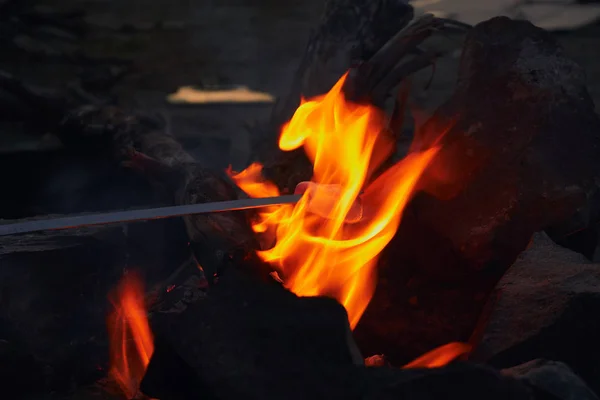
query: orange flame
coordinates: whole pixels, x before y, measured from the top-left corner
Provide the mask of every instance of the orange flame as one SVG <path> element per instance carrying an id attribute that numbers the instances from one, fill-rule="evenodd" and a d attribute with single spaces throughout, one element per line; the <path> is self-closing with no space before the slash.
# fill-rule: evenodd
<path id="1" fill-rule="evenodd" d="M 437 348 L 419 357 L 403 367 L 403 369 L 424 368 L 435 368 L 442 367 L 459 357 L 470 352 L 472 348 L 470 345 L 464 343 L 452 342 Z"/>
<path id="2" fill-rule="evenodd" d="M 114 310 L 108 318 L 108 327 L 110 343 L 110 366 L 109 375 L 128 398 L 134 398 L 137 393 L 151 356 L 154 350 L 153 336 L 151 332 L 146 313 L 146 308 L 144 298 L 144 289 L 142 281 L 137 274 L 128 273 L 120 282 L 111 298 Z"/>
<path id="3" fill-rule="evenodd" d="M 342 90 L 346 74 L 336 84 L 328 94 L 303 102 L 282 130 L 278 146 L 286 152 L 302 146 L 314 167 L 313 182 L 297 204 L 267 208 L 260 215 L 260 220 L 252 226 L 257 233 L 275 229 L 277 241 L 272 248 L 258 253 L 261 258 L 275 266 L 281 274 L 287 288 L 301 297 L 323 295 L 336 298 L 347 310 L 351 328 L 355 327 L 373 295 L 375 284 L 375 267 L 378 256 L 396 232 L 404 209 L 422 173 L 438 151 L 436 147 L 412 153 L 370 183 L 371 176 L 394 149 L 395 144 L 380 134 L 385 129 L 385 118 L 381 111 L 372 106 L 354 104 L 346 101 Z M 233 177 L 239 187 L 252 197 L 278 196 L 279 192 L 276 186 L 261 177 L 261 165 L 255 164 Z M 362 219 L 351 224 L 347 223 L 358 202 L 362 203 Z M 331 186 L 339 188 L 333 202 Z"/>

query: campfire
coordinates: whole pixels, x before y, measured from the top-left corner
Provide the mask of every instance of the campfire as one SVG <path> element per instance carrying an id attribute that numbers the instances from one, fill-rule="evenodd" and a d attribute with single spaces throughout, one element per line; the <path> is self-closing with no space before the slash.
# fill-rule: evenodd
<path id="1" fill-rule="evenodd" d="M 275 103 L 265 136 L 267 140 L 244 170 L 214 171 L 188 153 L 179 141 L 148 117 L 105 104 L 60 103 L 9 74 L 0 74 L 0 88 L 6 87 L 42 108 L 66 152 L 78 163 L 94 162 L 93 170 L 111 170 L 110 180 L 154 200 L 151 206 L 131 202 L 115 225 L 100 223 L 74 224 L 0 236 L 0 256 L 3 262 L 0 352 L 7 383 L 32 397 L 56 393 L 62 398 L 93 398 L 181 400 L 199 397 L 214 399 L 441 399 L 596 399 L 600 386 L 596 318 L 600 269 L 590 261 L 597 242 L 600 123 L 586 89 L 582 69 L 567 57 L 551 35 L 527 22 L 498 17 L 473 27 L 428 15 L 416 18 L 405 2 L 377 1 L 381 9 L 356 0 L 332 0 L 308 47 L 288 97 Z M 445 103 L 411 126 L 412 136 L 404 137 L 411 77 L 445 55 L 420 48 L 427 37 L 454 30 L 465 36 L 455 92 Z M 172 210 L 215 203 L 230 205 L 210 212 Z M 156 218 L 138 217 L 149 209 Z"/>
<path id="2" fill-rule="evenodd" d="M 298 296 L 328 296 L 336 299 L 346 310 L 351 328 L 355 327 L 368 304 L 376 285 L 376 267 L 378 256 L 395 234 L 401 219 L 402 212 L 427 165 L 436 155 L 438 146 L 412 153 L 379 175 L 373 176 L 393 151 L 394 142 L 379 134 L 385 129 L 384 116 L 375 106 L 354 104 L 345 99 L 343 89 L 347 74 L 337 82 L 329 93 L 319 98 L 303 101 L 289 123 L 283 127 L 279 142 L 281 151 L 291 151 L 303 146 L 314 167 L 313 181 L 300 183 L 295 190 L 303 195 L 296 204 L 270 207 L 260 211 L 252 225 L 254 232 L 262 235 L 275 234 L 275 243 L 267 249 L 258 251 L 258 256 L 273 266 L 276 279 Z M 129 399 L 135 397 L 153 351 L 152 337 L 144 308 L 144 291 L 138 278 L 128 275 L 120 285 L 114 313 L 109 322 L 111 345 L 111 375 Z M 239 187 L 252 197 L 271 197 L 280 195 L 278 188 L 261 175 L 262 165 L 256 163 L 231 176 Z M 470 350 L 467 344 L 452 343 L 424 355 L 404 367 L 409 368 L 440 367 Z M 273 242 L 267 238 L 263 243 Z"/>

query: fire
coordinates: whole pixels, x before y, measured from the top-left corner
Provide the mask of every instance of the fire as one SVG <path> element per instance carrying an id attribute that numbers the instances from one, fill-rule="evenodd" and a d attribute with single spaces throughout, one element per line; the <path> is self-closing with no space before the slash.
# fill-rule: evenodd
<path id="1" fill-rule="evenodd" d="M 153 336 L 148 322 L 144 297 L 144 289 L 142 281 L 137 274 L 128 273 L 120 282 L 110 299 L 115 309 L 108 318 L 108 326 L 110 345 L 110 365 L 109 376 L 119 387 L 128 398 L 134 398 L 137 393 L 151 356 L 154 350 Z"/>
<path id="2" fill-rule="evenodd" d="M 470 352 L 472 348 L 470 345 L 464 343 L 452 342 L 437 348 L 419 357 L 403 367 L 403 369 L 424 368 L 438 368 L 446 365 L 457 358 Z"/>
<path id="3" fill-rule="evenodd" d="M 277 269 L 288 289 L 300 296 L 333 296 L 346 308 L 351 326 L 355 327 L 373 295 L 375 284 L 375 266 L 380 253 L 393 237 L 399 225 L 402 213 L 421 175 L 438 151 L 436 147 L 414 152 L 373 180 L 372 175 L 394 150 L 396 144 L 381 134 L 385 128 L 385 117 L 382 111 L 369 105 L 354 104 L 345 100 L 342 90 L 346 75 L 326 95 L 302 102 L 292 118 L 282 129 L 278 147 L 288 152 L 302 146 L 313 165 L 312 185 L 305 185 L 303 195 L 297 204 L 266 208 L 252 228 L 258 233 L 275 230 L 276 242 L 271 248 L 259 252 L 259 256 Z M 239 187 L 252 197 L 278 196 L 279 192 L 276 186 L 261 177 L 261 165 L 255 164 L 233 177 Z M 361 219 L 356 219 L 357 203 L 361 205 Z"/>

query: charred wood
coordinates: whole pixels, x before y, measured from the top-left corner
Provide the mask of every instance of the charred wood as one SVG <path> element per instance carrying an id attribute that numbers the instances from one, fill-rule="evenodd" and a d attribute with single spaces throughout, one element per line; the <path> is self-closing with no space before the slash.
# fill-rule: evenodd
<path id="1" fill-rule="evenodd" d="M 151 182 L 167 203 L 181 205 L 205 202 L 231 200 L 238 198 L 239 192 L 236 186 L 223 172 L 209 170 L 187 153 L 176 139 L 164 132 L 156 121 L 139 115 L 129 114 L 115 107 L 86 106 L 72 111 L 63 122 L 60 132 L 60 137 L 67 147 L 100 154 L 116 162 L 134 169 Z M 217 266 L 221 264 L 227 256 L 237 252 L 246 253 L 259 248 L 248 221 L 248 215 L 243 212 L 228 212 L 183 217 L 190 245 L 199 262 L 205 270 L 210 282 L 217 271 Z"/>

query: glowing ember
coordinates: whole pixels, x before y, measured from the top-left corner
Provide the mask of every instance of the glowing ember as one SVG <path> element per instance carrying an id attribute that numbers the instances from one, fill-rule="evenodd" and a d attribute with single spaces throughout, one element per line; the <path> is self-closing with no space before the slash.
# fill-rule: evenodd
<path id="1" fill-rule="evenodd" d="M 127 398 L 134 398 L 144 375 L 151 356 L 154 350 L 153 337 L 148 323 L 144 298 L 144 289 L 142 281 L 137 274 L 128 273 L 120 282 L 111 299 L 114 309 L 108 320 L 108 327 L 110 343 L 110 365 L 109 376 L 116 382 Z"/>
<path id="2" fill-rule="evenodd" d="M 253 227 L 256 232 L 276 231 L 276 243 L 272 248 L 259 252 L 259 256 L 276 267 L 287 288 L 300 296 L 324 295 L 336 298 L 347 310 L 351 327 L 355 327 L 371 298 L 375 287 L 375 267 L 378 256 L 396 232 L 404 209 L 422 173 L 438 151 L 436 147 L 411 154 L 371 182 L 371 176 L 394 149 L 396 144 L 380 134 L 385 126 L 384 114 L 373 106 L 348 103 L 341 91 L 347 76 L 343 76 L 328 94 L 302 103 L 289 123 L 283 127 L 278 146 L 286 152 L 302 146 L 314 167 L 313 185 L 306 185 L 299 190 L 304 193 L 298 204 L 267 208 Z M 233 177 L 239 187 L 252 197 L 279 196 L 276 186 L 261 177 L 261 165 L 255 164 Z M 361 220 L 356 219 L 357 204 L 361 204 Z M 336 187 L 333 198 L 331 187 Z"/>

